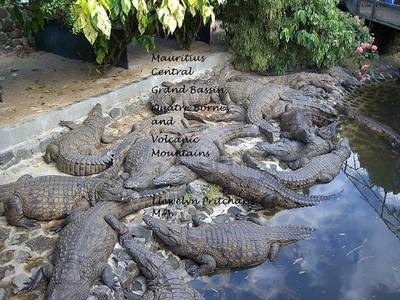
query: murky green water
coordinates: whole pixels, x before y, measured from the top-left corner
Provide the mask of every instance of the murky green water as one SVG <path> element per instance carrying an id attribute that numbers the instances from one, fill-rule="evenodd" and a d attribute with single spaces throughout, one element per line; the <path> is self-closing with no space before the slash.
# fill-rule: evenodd
<path id="1" fill-rule="evenodd" d="M 298 242 L 284 247 L 276 262 L 266 262 L 256 267 L 228 272 L 222 272 L 209 277 L 205 276 L 192 282 L 191 285 L 197 288 L 208 299 L 353 299 L 361 300 L 366 299 L 400 299 L 400 193 L 400 174 L 400 150 L 392 147 L 386 139 L 377 136 L 368 130 L 351 123 L 343 126 L 342 133 L 349 138 L 354 152 L 348 162 L 348 166 L 329 184 L 317 185 L 310 189 L 312 194 L 326 194 L 344 190 L 339 199 L 323 203 L 315 207 L 280 211 L 269 221 L 273 224 L 301 224 L 317 228 L 311 239 Z M 364 94 L 370 97 L 365 101 L 353 101 L 365 112 L 390 126 L 400 132 L 400 92 L 394 92 L 395 87 L 384 84 Z"/>

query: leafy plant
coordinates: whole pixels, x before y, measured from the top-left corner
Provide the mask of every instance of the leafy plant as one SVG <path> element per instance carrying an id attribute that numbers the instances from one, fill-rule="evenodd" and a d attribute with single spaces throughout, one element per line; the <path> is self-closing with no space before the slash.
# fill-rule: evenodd
<path id="1" fill-rule="evenodd" d="M 86 38 L 93 46 L 96 53 L 96 62 L 103 66 L 115 64 L 125 47 L 131 42 L 137 42 L 147 50 L 154 48 L 154 37 L 161 29 L 170 35 L 183 26 L 183 33 L 190 32 L 186 30 L 192 25 L 183 23 L 187 17 L 190 23 L 194 20 L 205 23 L 214 19 L 213 9 L 224 0 L 102 0 L 31 0 L 26 5 L 19 0 L 9 0 L 16 20 L 20 20 L 28 31 L 35 32 L 43 26 L 46 19 L 59 19 L 70 26 L 74 33 L 83 33 Z M 185 48 L 193 39 L 182 36 L 181 40 Z M 2 4 L 8 0 L 0 0 Z M 23 13 L 28 10 L 28 14 Z"/>
<path id="2" fill-rule="evenodd" d="M 347 13 L 341 11 L 337 8 L 338 0 L 259 0 L 255 1 L 237 0 L 228 0 L 221 10 L 221 16 L 227 36 L 227 41 L 235 53 L 235 64 L 237 68 L 262 72 L 268 72 L 281 73 L 307 67 L 328 67 L 339 63 L 344 57 L 349 56 L 361 43 L 366 42 L 370 39 L 368 29 Z"/>

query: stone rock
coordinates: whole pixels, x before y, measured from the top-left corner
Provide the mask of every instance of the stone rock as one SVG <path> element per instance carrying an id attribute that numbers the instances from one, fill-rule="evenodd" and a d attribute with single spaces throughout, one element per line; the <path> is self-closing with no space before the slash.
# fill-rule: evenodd
<path id="1" fill-rule="evenodd" d="M 11 265 L 6 265 L 8 266 L 1 266 L 0 269 L 0 280 L 4 279 L 4 278 L 9 276 L 13 274 L 15 272 L 15 268 Z"/>
<path id="2" fill-rule="evenodd" d="M 113 108 L 109 113 L 110 117 L 114 119 L 119 119 L 123 114 L 123 110 L 119 108 Z"/>
<path id="3" fill-rule="evenodd" d="M 175 270 L 179 268 L 180 265 L 178 260 L 176 256 L 171 254 L 172 255 L 169 255 L 167 260 L 168 260 L 171 265 Z"/>
<path id="4" fill-rule="evenodd" d="M 117 276 L 121 286 L 122 287 L 125 289 L 129 289 L 132 284 L 134 279 L 131 273 L 126 270 L 124 269 L 126 268 L 118 267 L 114 272 L 115 275 Z"/>
<path id="5" fill-rule="evenodd" d="M 0 288 L 0 300 L 7 300 L 8 298 L 8 291 L 4 288 Z"/>
<path id="6" fill-rule="evenodd" d="M 145 289 L 145 278 L 142 276 L 138 276 L 134 282 L 133 283 L 131 289 L 131 291 L 137 294 L 143 294 Z"/>
<path id="7" fill-rule="evenodd" d="M 194 194 L 201 193 L 203 188 L 204 188 L 204 184 L 201 182 L 197 180 L 194 181 L 188 184 L 188 192 L 192 194 Z"/>
<path id="8" fill-rule="evenodd" d="M 26 241 L 29 237 L 30 236 L 26 233 L 16 233 L 12 235 L 9 244 L 11 245 L 15 245 L 20 244 Z"/>
<path id="9" fill-rule="evenodd" d="M 43 236 L 38 236 L 34 238 L 27 241 L 25 245 L 30 248 L 30 249 L 39 253 L 41 253 L 47 250 L 51 250 L 54 246 L 56 242 L 56 238 L 52 238 Z"/>
<path id="10" fill-rule="evenodd" d="M 23 37 L 23 33 L 22 30 L 18 29 L 15 29 L 15 30 L 11 32 L 8 34 L 9 38 L 15 39 L 17 38 L 21 38 Z"/>
<path id="11" fill-rule="evenodd" d="M 22 273 L 20 273 L 13 278 L 11 283 L 12 285 L 14 295 L 15 294 L 16 294 L 24 289 L 25 285 L 25 283 L 29 281 L 30 278 L 26 274 Z"/>
<path id="12" fill-rule="evenodd" d="M 185 222 L 190 221 L 192 217 L 190 213 L 188 211 L 184 210 L 185 211 L 181 211 L 180 214 L 179 219 L 181 222 Z"/>
<path id="13" fill-rule="evenodd" d="M 130 272 L 133 278 L 137 277 L 139 275 L 140 271 L 137 265 L 134 261 L 130 261 L 127 266 L 126 269 L 129 273 Z"/>
<path id="14" fill-rule="evenodd" d="M 99 285 L 101 286 L 96 286 L 92 288 L 92 292 L 91 294 L 97 298 L 99 300 L 108 300 L 113 298 L 111 289 L 104 285 Z"/>
<path id="15" fill-rule="evenodd" d="M 27 258 L 31 257 L 31 254 L 27 251 L 22 249 L 20 250 L 19 250 L 16 256 L 15 261 L 17 264 L 21 264 L 24 263 Z"/>
<path id="16" fill-rule="evenodd" d="M 13 30 L 14 28 L 12 20 L 8 18 L 4 19 L 3 20 L 3 29 L 2 27 L 3 32 L 9 32 Z"/>
<path id="17" fill-rule="evenodd" d="M 98 298 L 93 295 L 89 295 L 89 297 L 85 300 L 97 300 Z"/>
<path id="18" fill-rule="evenodd" d="M 227 212 L 230 216 L 234 218 L 239 215 L 241 214 L 241 210 L 237 207 L 233 206 L 229 208 Z"/>
<path id="19" fill-rule="evenodd" d="M 14 257 L 14 250 L 8 250 L 0 253 L 0 265 L 3 265 L 11 261 Z"/>
<path id="20" fill-rule="evenodd" d="M 0 300 L 6 300 L 8 298 L 7 294 L 7 290 L 3 288 L 0 288 Z"/>
<path id="21" fill-rule="evenodd" d="M 115 255 L 115 258 L 117 262 L 122 261 L 128 261 L 128 262 L 132 260 L 131 256 L 123 249 L 119 248 L 117 248 L 113 250 L 113 254 Z"/>
<path id="22" fill-rule="evenodd" d="M 7 40 L 7 34 L 3 32 L 0 32 L 0 42 L 1 44 L 5 44 L 5 43 Z"/>
<path id="23" fill-rule="evenodd" d="M 2 226 L 0 226 L 0 242 L 2 242 L 6 241 L 9 237 L 10 229 Z"/>
<path id="24" fill-rule="evenodd" d="M 4 165 L 11 161 L 15 156 L 13 152 L 11 151 L 10 151 L 0 154 L 0 166 L 3 165 Z M 1 43 L 1 39 L 0 37 L 0 41 Z"/>
<path id="25" fill-rule="evenodd" d="M 198 213 L 198 214 L 192 216 L 192 221 L 195 226 L 199 226 L 200 224 L 204 222 L 205 219 L 207 219 L 207 216 L 202 213 Z"/>
<path id="26" fill-rule="evenodd" d="M 20 45 L 22 45 L 22 41 L 20 39 L 16 38 L 14 39 L 12 39 L 10 43 L 10 44 L 12 47 L 16 47 Z"/>

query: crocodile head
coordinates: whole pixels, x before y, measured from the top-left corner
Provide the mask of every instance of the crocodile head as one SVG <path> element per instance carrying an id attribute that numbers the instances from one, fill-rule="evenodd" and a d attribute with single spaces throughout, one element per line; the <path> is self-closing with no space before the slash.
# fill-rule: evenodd
<path id="1" fill-rule="evenodd" d="M 166 171 L 157 177 L 153 179 L 153 183 L 157 186 L 168 185 L 180 185 L 188 183 L 196 179 L 196 175 L 191 172 L 187 167 L 180 165 L 175 165 L 173 166 L 172 166 Z"/>
<path id="2" fill-rule="evenodd" d="M 279 141 L 272 144 L 266 143 L 264 142 L 257 144 L 257 147 L 268 154 L 270 154 L 279 157 L 283 157 L 287 156 L 294 151 L 295 151 L 294 147 L 292 147 L 292 143 L 286 140 L 284 141 Z M 295 143 L 299 143 L 297 142 L 292 142 Z"/>
<path id="3" fill-rule="evenodd" d="M 101 104 L 97 103 L 92 109 L 89 113 L 88 116 L 89 117 L 94 117 L 94 118 L 98 117 L 102 117 L 102 108 Z"/>
<path id="4" fill-rule="evenodd" d="M 105 180 L 97 184 L 95 188 L 97 197 L 96 198 L 101 200 L 102 201 L 122 201 L 126 199 L 131 196 L 131 191 L 127 189 L 124 188 L 121 183 L 115 180 Z"/>
<path id="5" fill-rule="evenodd" d="M 349 142 L 349 140 L 345 138 L 342 138 L 339 142 L 337 146 L 337 150 L 334 151 L 341 159 L 345 160 L 350 156 L 351 152 L 351 148 Z"/>
<path id="6" fill-rule="evenodd" d="M 139 243 L 129 239 L 123 242 L 124 247 L 128 249 L 129 254 L 135 262 L 136 262 L 142 273 L 148 280 L 156 280 L 159 275 L 159 270 L 164 262 L 162 258 L 148 250 L 145 246 Z"/>
<path id="7" fill-rule="evenodd" d="M 47 146 L 45 155 L 43 157 L 44 161 L 49 164 L 49 163 L 53 162 L 58 158 L 59 154 L 59 150 L 58 146 L 52 143 Z"/>
<path id="8" fill-rule="evenodd" d="M 162 240 L 165 245 L 169 247 L 181 246 L 184 241 L 181 237 L 186 236 L 183 234 L 184 228 L 176 224 L 169 223 L 165 221 L 153 217 L 149 215 L 144 215 L 143 220 L 152 230 L 157 237 Z"/>

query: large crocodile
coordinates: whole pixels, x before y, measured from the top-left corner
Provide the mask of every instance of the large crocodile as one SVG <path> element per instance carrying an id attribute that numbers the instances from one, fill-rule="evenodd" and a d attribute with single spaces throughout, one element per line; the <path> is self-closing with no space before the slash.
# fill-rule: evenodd
<path id="1" fill-rule="evenodd" d="M 114 216 L 119 219 L 138 210 L 154 205 L 154 197 L 158 196 L 167 199 L 176 199 L 182 197 L 187 187 L 180 186 L 169 189 L 162 189 L 150 191 L 134 192 L 128 195 L 130 202 L 99 202 L 87 210 L 77 212 L 69 216 L 61 227 L 64 227 L 61 233 L 52 258 L 53 264 L 44 264 L 27 285 L 28 290 L 34 289 L 44 277 L 50 279 L 46 293 L 46 299 L 51 300 L 67 299 L 72 300 L 86 300 L 92 286 L 97 278 L 101 275 L 106 285 L 113 287 L 112 273 L 107 261 L 117 241 L 117 235 L 105 220 L 105 216 Z"/>
<path id="2" fill-rule="evenodd" d="M 299 188 L 312 185 L 316 182 L 326 183 L 332 181 L 338 174 L 342 165 L 351 154 L 351 149 L 348 140 L 344 138 L 340 141 L 335 149 L 329 153 L 311 158 L 303 162 L 305 165 L 294 171 L 279 171 L 268 168 L 261 167 L 256 163 L 251 161 L 251 165 L 259 168 L 273 176 L 286 186 L 295 188 Z M 247 161 L 249 164 L 248 158 Z"/>
<path id="3" fill-rule="evenodd" d="M 265 142 L 261 142 L 257 144 L 257 148 L 264 151 L 265 155 L 272 155 L 281 160 L 288 163 L 289 167 L 293 169 L 297 169 L 301 165 L 305 159 L 328 153 L 334 148 L 333 144 L 331 142 L 324 139 L 319 136 L 315 136 L 312 142 L 305 143 L 298 141 L 294 141 L 286 139 L 282 139 L 272 144 Z"/>
<path id="4" fill-rule="evenodd" d="M 205 224 L 195 228 L 184 227 L 161 220 L 148 215 L 144 215 L 143 220 L 172 252 L 178 255 L 191 259 L 200 266 L 192 264 L 188 270 L 190 274 L 194 276 L 203 275 L 214 271 L 219 267 L 226 267 L 233 268 L 254 266 L 263 262 L 268 259 L 273 260 L 278 257 L 280 245 L 297 241 L 306 238 L 312 233 L 313 229 L 308 227 L 291 225 L 277 226 L 267 226 L 248 221 L 242 221 L 213 225 L 209 225 Z"/>
<path id="5" fill-rule="evenodd" d="M 231 162 L 199 161 L 194 161 L 186 165 L 208 182 L 217 184 L 223 187 L 227 192 L 235 195 L 247 200 L 260 203 L 265 207 L 282 206 L 280 207 L 291 208 L 302 206 L 311 206 L 316 205 L 322 201 L 330 199 L 337 196 L 337 194 L 331 195 L 315 195 L 307 196 L 289 189 L 282 184 L 274 177 L 262 171 L 254 169 Z"/>
<path id="6" fill-rule="evenodd" d="M 172 134 L 152 134 L 150 135 L 140 135 L 136 141 L 131 146 L 127 154 L 124 164 L 125 171 L 129 173 L 129 177 L 124 180 L 124 186 L 137 190 L 156 187 L 153 183 L 153 179 L 164 172 L 175 163 L 175 157 L 171 156 L 162 156 L 164 152 L 172 153 L 176 150 L 168 141 L 168 139 L 177 140 Z"/>
<path id="7" fill-rule="evenodd" d="M 304 110 L 295 110 L 293 111 L 289 111 L 282 114 L 280 118 L 281 133 L 285 138 L 294 139 L 306 143 L 312 142 L 315 138 L 315 131 L 316 131 L 310 118 L 309 118 Z"/>
<path id="8" fill-rule="evenodd" d="M 142 244 L 133 240 L 126 225 L 111 217 L 105 220 L 114 228 L 118 234 L 120 243 L 137 264 L 141 272 L 147 280 L 147 289 L 142 297 L 132 293 L 127 295 L 129 295 L 128 299 L 169 300 L 181 299 L 184 300 L 201 300 L 205 298 L 194 289 L 190 288 L 184 280 L 173 268 L 169 261 L 162 258 L 148 249 Z"/>
<path id="9" fill-rule="evenodd" d="M 49 220 L 61 218 L 71 210 L 75 208 L 86 208 L 100 200 L 121 201 L 128 193 L 119 182 L 101 178 L 87 178 L 51 175 L 32 178 L 30 175 L 24 175 L 15 182 L 0 186 L 0 199 L 5 201 L 4 206 L 6 219 L 10 225 L 19 226 L 27 228 L 37 226 L 36 220 Z"/>
<path id="10" fill-rule="evenodd" d="M 211 126 L 206 130 L 193 136 L 192 139 L 198 142 L 188 143 L 182 146 L 181 151 L 183 155 L 185 153 L 189 155 L 178 157 L 175 165 L 170 168 L 152 181 L 157 185 L 177 185 L 187 183 L 194 180 L 197 176 L 186 166 L 195 161 L 212 160 L 216 160 L 225 153 L 223 144 L 224 144 L 233 139 L 244 137 L 254 137 L 260 134 L 258 127 L 254 125 L 226 125 L 228 126 L 221 127 Z"/>
<path id="11" fill-rule="evenodd" d="M 285 89 L 285 87 L 274 85 L 265 85 L 256 80 L 243 76 L 237 76 L 231 78 L 224 83 L 221 97 L 223 102 L 228 105 L 234 104 L 243 106 L 247 111 L 247 117 L 249 122 L 258 126 L 266 136 L 268 141 L 272 142 L 277 139 L 279 133 L 278 129 L 271 125 L 268 121 L 272 116 L 273 107 L 280 101 L 280 95 Z"/>
<path id="12" fill-rule="evenodd" d="M 184 116 L 183 111 L 175 111 L 153 117 L 138 124 L 134 124 L 130 133 L 119 141 L 117 143 L 112 150 L 115 155 L 114 161 L 111 167 L 102 173 L 102 176 L 110 178 L 115 178 L 129 155 L 130 158 L 126 167 L 129 173 L 134 173 L 134 168 L 130 168 L 137 163 L 133 161 L 136 159 L 140 160 L 140 156 L 146 151 L 150 149 L 135 149 L 137 147 L 146 147 L 148 148 L 149 144 L 145 143 L 146 137 L 164 133 L 165 134 L 177 135 L 181 136 L 198 132 L 204 129 L 204 126 L 192 126 Z M 146 168 L 146 166 L 142 164 L 142 168 Z M 132 182 L 132 186 L 136 184 Z M 128 182 L 127 185 L 131 185 Z"/>
<path id="13" fill-rule="evenodd" d="M 90 112 L 82 124 L 78 125 L 67 121 L 62 121 L 59 123 L 66 126 L 73 130 L 66 133 L 47 146 L 46 153 L 44 156 L 46 163 L 55 162 L 58 169 L 63 172 L 73 175 L 84 176 L 95 174 L 107 169 L 113 163 L 113 157 L 112 153 L 108 151 L 104 153 L 98 154 L 98 148 L 102 142 L 110 142 L 109 138 L 104 135 L 104 122 L 102 114 L 102 108 L 100 104 L 96 104 Z"/>

